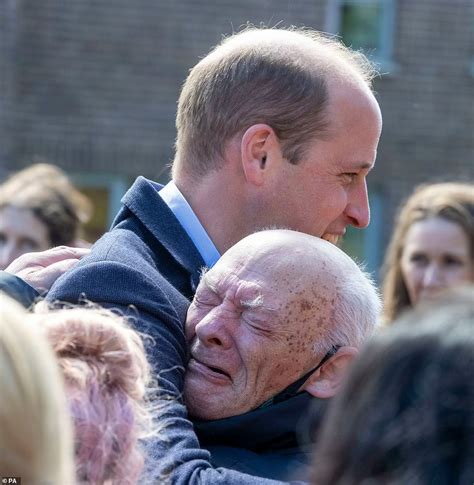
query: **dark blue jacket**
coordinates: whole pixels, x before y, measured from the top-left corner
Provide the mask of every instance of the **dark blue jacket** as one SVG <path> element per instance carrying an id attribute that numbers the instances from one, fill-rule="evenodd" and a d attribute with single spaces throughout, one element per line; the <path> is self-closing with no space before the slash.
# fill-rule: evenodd
<path id="1" fill-rule="evenodd" d="M 157 193 L 161 186 L 140 176 L 122 200 L 123 207 L 117 216 L 111 231 L 104 235 L 93 247 L 91 253 L 57 281 L 47 296 L 50 301 L 77 302 L 84 298 L 117 311 L 131 318 L 138 330 L 152 337 L 147 349 L 149 359 L 159 379 L 159 385 L 172 400 L 164 399 L 165 409 L 156 417 L 156 424 L 162 430 L 159 437 L 153 440 L 149 454 L 153 479 L 179 484 L 270 484 L 276 482 L 213 465 L 209 451 L 201 447 L 182 400 L 183 379 L 187 356 L 184 326 L 186 312 L 197 285 L 204 262 L 194 245 L 173 214 Z M 256 453 L 251 457 L 231 446 L 217 457 L 243 453 L 243 459 L 255 460 L 256 466 L 247 468 L 262 476 L 275 476 L 268 468 L 273 462 Z"/>
<path id="2" fill-rule="evenodd" d="M 4 271 L 0 271 L 0 291 L 6 294 L 16 300 L 26 308 L 30 307 L 34 303 L 36 299 L 40 298 L 40 294 L 33 288 L 21 279 L 16 276 Z"/>

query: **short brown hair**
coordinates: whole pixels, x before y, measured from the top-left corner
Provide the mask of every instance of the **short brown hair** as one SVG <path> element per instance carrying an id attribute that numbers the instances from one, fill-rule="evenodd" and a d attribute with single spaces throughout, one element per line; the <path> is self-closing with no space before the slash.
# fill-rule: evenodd
<path id="1" fill-rule="evenodd" d="M 255 124 L 264 123 L 270 125 L 282 143 L 284 157 L 291 163 L 297 163 L 302 157 L 309 140 L 324 133 L 327 127 L 326 110 L 328 102 L 328 81 L 337 78 L 346 82 L 363 82 L 369 87 L 376 72 L 365 56 L 349 49 L 336 39 L 314 31 L 298 29 L 268 29 L 249 27 L 242 31 L 224 40 L 192 69 L 184 84 L 179 100 L 176 124 L 177 129 L 176 156 L 173 168 L 174 173 L 179 168 L 194 176 L 204 176 L 210 171 L 219 169 L 222 165 L 224 148 L 230 138 Z"/>
<path id="2" fill-rule="evenodd" d="M 14 174 L 4 183 L 0 187 L 0 209 L 7 207 L 14 207 L 30 210 L 33 214 L 46 228 L 51 246 L 71 245 L 79 235 L 80 226 L 90 218 L 92 211 L 92 206 L 89 200 L 74 187 L 61 169 L 53 165 L 45 163 L 36 163 Z"/>
<path id="3" fill-rule="evenodd" d="M 439 183 L 419 186 L 400 208 L 392 238 L 387 249 L 385 261 L 383 267 L 383 297 L 384 303 L 383 318 L 385 323 L 391 323 L 405 309 L 411 305 L 407 289 L 402 276 L 400 261 L 404 247 L 406 235 L 410 227 L 416 222 L 430 218 L 439 217 L 459 225 L 467 236 L 469 244 L 470 258 L 474 261 L 474 185 L 470 184 L 449 182 L 451 183 Z"/>

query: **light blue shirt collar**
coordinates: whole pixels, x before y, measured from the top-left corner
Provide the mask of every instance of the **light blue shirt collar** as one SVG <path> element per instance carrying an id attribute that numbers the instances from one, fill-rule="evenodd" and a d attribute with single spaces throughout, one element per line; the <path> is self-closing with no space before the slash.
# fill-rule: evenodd
<path id="1" fill-rule="evenodd" d="M 220 259 L 220 254 L 197 217 L 188 203 L 173 181 L 171 181 L 159 191 L 159 194 L 178 220 L 196 247 L 208 268 L 210 268 Z"/>

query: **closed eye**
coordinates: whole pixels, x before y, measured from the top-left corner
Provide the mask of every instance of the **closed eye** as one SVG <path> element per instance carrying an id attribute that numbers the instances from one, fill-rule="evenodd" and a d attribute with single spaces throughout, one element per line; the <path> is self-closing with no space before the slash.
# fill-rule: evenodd
<path id="1" fill-rule="evenodd" d="M 195 306 L 197 307 L 216 306 L 218 303 L 209 299 L 202 299 L 195 296 L 193 301 Z"/>
<path id="2" fill-rule="evenodd" d="M 254 318 L 246 314 L 246 312 L 242 312 L 242 321 L 251 328 L 254 333 L 261 336 L 269 338 L 275 338 L 275 332 L 265 326 L 263 322 L 261 323 Z"/>

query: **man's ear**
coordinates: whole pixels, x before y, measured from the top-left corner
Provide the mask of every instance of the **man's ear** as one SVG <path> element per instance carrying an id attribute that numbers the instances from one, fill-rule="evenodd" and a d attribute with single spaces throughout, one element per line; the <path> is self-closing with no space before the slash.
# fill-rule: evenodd
<path id="1" fill-rule="evenodd" d="M 337 394 L 350 365 L 354 359 L 358 354 L 358 348 L 348 346 L 344 346 L 339 348 L 335 355 L 330 358 L 327 362 L 313 373 L 301 388 L 315 397 L 323 399 L 332 397 Z"/>
<path id="2" fill-rule="evenodd" d="M 244 173 L 247 182 L 257 186 L 263 185 L 266 175 L 282 158 L 280 143 L 273 129 L 268 124 L 256 124 L 248 128 L 242 137 L 241 146 L 241 160 Z"/>

